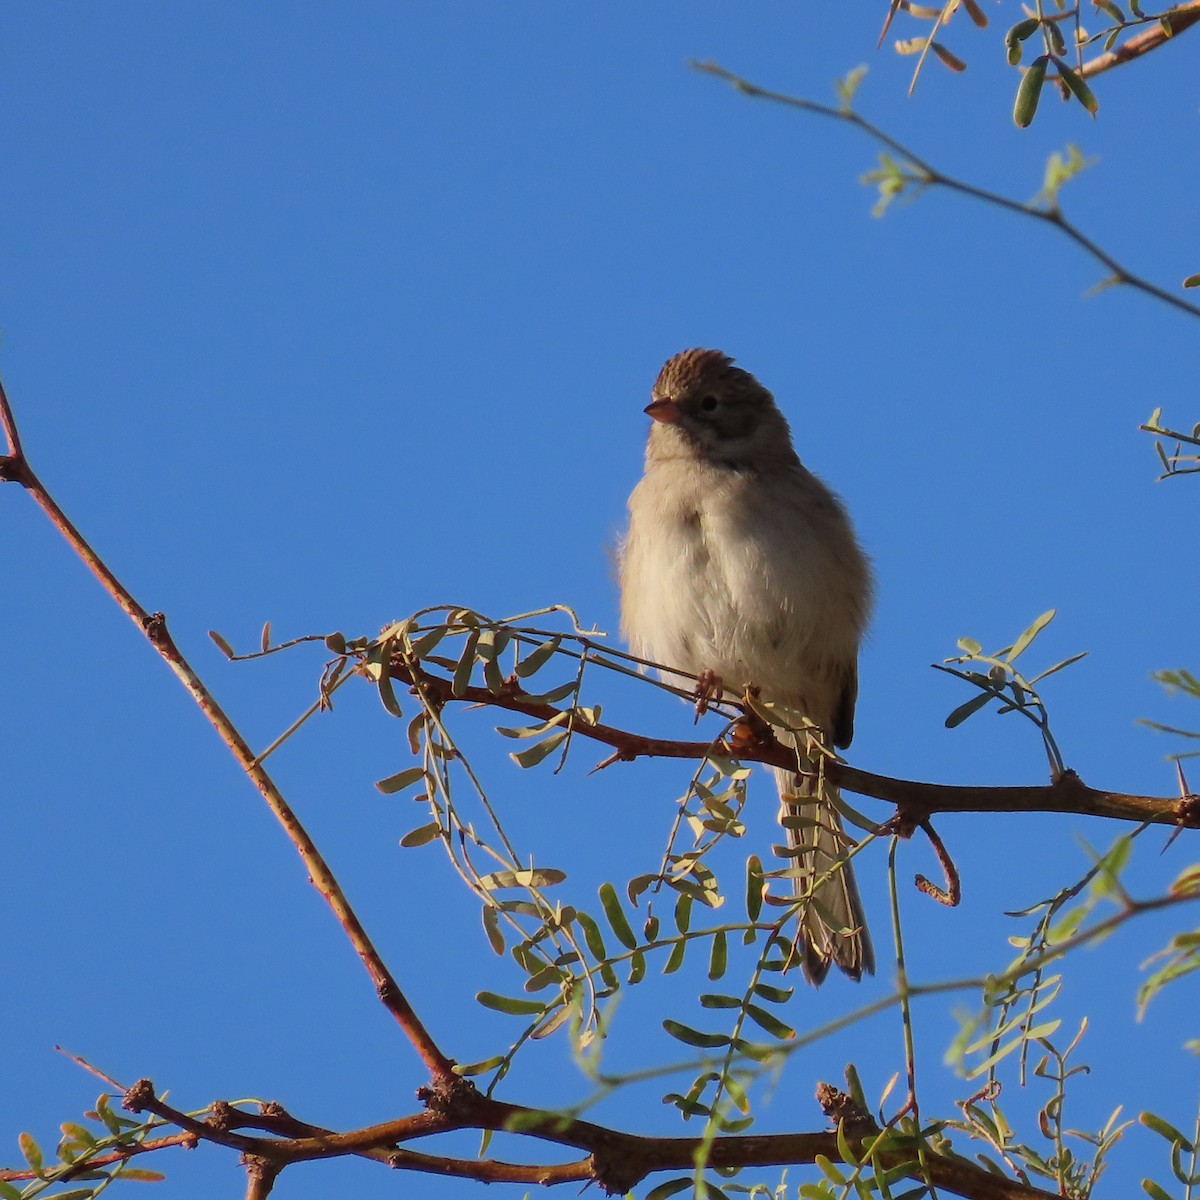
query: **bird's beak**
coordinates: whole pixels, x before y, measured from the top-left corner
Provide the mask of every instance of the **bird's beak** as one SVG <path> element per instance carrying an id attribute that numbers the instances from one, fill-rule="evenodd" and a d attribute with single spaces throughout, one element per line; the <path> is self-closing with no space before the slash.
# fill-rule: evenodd
<path id="1" fill-rule="evenodd" d="M 680 415 L 680 409 L 678 404 L 670 399 L 655 399 L 643 411 L 657 421 L 668 424 L 678 423 Z"/>

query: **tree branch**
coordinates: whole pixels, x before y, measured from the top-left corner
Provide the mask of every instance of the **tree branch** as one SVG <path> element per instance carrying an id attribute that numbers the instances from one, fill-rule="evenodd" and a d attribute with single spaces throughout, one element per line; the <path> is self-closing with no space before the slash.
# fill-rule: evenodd
<path id="1" fill-rule="evenodd" d="M 610 1194 L 627 1192 L 652 1174 L 670 1171 L 692 1172 L 699 1152 L 709 1168 L 813 1164 L 820 1156 L 841 1162 L 837 1131 L 720 1137 L 710 1142 L 706 1137 L 656 1137 L 633 1134 L 595 1123 L 505 1102 L 482 1095 L 471 1085 L 422 1091 L 427 1112 L 341 1134 L 321 1130 L 320 1135 L 264 1139 L 243 1137 L 180 1113 L 156 1098 L 152 1084 L 143 1079 L 127 1094 L 126 1107 L 145 1109 L 182 1125 L 198 1137 L 238 1149 L 261 1165 L 271 1181 L 290 1162 L 387 1149 L 386 1161 L 395 1168 L 481 1181 L 549 1184 L 596 1181 Z M 1052 1194 L 995 1174 L 957 1156 L 924 1149 L 924 1166 L 916 1162 L 917 1142 L 894 1136 L 873 1155 L 877 1168 L 902 1170 L 909 1178 L 929 1180 L 935 1187 L 976 1200 L 1049 1200 Z M 588 1152 L 585 1158 L 558 1164 L 525 1164 L 430 1155 L 394 1145 L 402 1140 L 465 1129 L 506 1132 Z M 307 1132 L 319 1128 L 272 1114 L 250 1114 L 226 1105 L 222 1123 L 293 1125 Z M 850 1128 L 843 1124 L 843 1135 L 863 1155 L 870 1153 L 870 1141 L 881 1134 L 872 1121 Z"/>
<path id="2" fill-rule="evenodd" d="M 173 642 L 163 612 L 148 613 L 114 575 L 46 490 L 25 458 L 12 408 L 0 381 L 0 420 L 9 448 L 8 456 L 0 456 L 0 480 L 22 485 L 108 593 L 137 626 L 187 690 L 269 806 L 299 854 L 314 886 L 328 903 L 367 970 L 384 1005 L 388 1008 L 435 1079 L 453 1076 L 453 1061 L 442 1052 L 417 1016 L 369 938 L 323 856 L 263 766 Z"/>
<path id="3" fill-rule="evenodd" d="M 1071 770 L 1048 785 L 1014 786 L 950 785 L 907 780 L 877 774 L 831 759 L 824 769 L 841 789 L 896 804 L 901 828 L 913 828 L 937 813 L 996 812 L 1069 812 L 1112 819 L 1200 828 L 1200 796 L 1158 797 L 1118 793 L 1090 788 Z M 733 754 L 739 759 L 795 769 L 794 752 L 784 748 L 761 722 L 754 721 L 750 739 L 740 739 L 736 751 L 719 742 L 655 738 L 601 723 L 589 724 L 579 716 L 572 723 L 572 733 L 611 747 L 617 752 L 605 764 L 645 757 L 666 757 L 700 760 L 712 753 Z M 398 658 L 391 665 L 390 676 L 440 704 L 455 701 L 503 709 L 546 721 L 563 714 L 562 708 L 528 697 L 511 678 L 499 692 L 471 684 L 455 693 L 452 681 L 423 671 L 416 675 Z"/>
<path id="4" fill-rule="evenodd" d="M 838 120 L 856 127 L 877 143 L 907 161 L 918 173 L 911 181 L 925 186 L 940 187 L 1052 226 L 1110 271 L 1109 282 L 1128 285 L 1193 317 L 1200 318 L 1200 306 L 1182 299 L 1128 270 L 1063 216 L 1056 205 L 1037 207 L 976 186 L 941 172 L 896 139 L 848 107 L 838 108 L 761 87 L 712 62 L 692 62 L 694 68 L 726 81 L 747 96 L 764 99 L 812 114 Z"/>
<path id="5" fill-rule="evenodd" d="M 1163 45 L 1188 28 L 1200 21 L 1200 0 L 1187 0 L 1164 13 L 1160 18 L 1154 18 L 1151 25 L 1112 50 L 1100 54 L 1083 63 L 1078 73 L 1085 77 L 1090 77 L 1137 58 Z M 1170 36 L 1163 27 L 1161 21 L 1168 21 L 1171 27 Z"/>

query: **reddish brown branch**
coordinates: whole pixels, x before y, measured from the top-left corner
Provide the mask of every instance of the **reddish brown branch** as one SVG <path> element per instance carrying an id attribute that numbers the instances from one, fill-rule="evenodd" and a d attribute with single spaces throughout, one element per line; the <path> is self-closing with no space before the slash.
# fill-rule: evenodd
<path id="1" fill-rule="evenodd" d="M 328 903 L 367 970 L 380 997 L 412 1043 L 434 1079 L 452 1077 L 453 1062 L 440 1049 L 417 1016 L 366 933 L 325 860 L 263 766 L 173 642 L 163 613 L 148 613 L 112 573 L 42 485 L 24 455 L 11 406 L 0 381 L 0 424 L 8 441 L 9 454 L 0 458 L 0 480 L 22 485 L 119 606 L 139 628 L 193 698 L 276 816 L 306 866 L 311 881 Z"/>
<path id="2" fill-rule="evenodd" d="M 821 1156 L 840 1162 L 837 1134 L 833 1131 L 719 1137 L 706 1147 L 702 1137 L 648 1137 L 488 1098 L 468 1083 L 424 1092 L 428 1111 L 342 1134 L 321 1130 L 319 1137 L 308 1136 L 316 1127 L 279 1113 L 251 1114 L 224 1105 L 220 1124 L 290 1126 L 303 1131 L 299 1137 L 262 1139 L 241 1137 L 178 1113 L 153 1097 L 153 1088 L 144 1081 L 131 1090 L 132 1103 L 168 1119 L 182 1118 L 197 1136 L 241 1149 L 276 1174 L 289 1163 L 373 1150 L 395 1168 L 489 1182 L 554 1183 L 595 1181 L 611 1194 L 627 1192 L 652 1174 L 671 1171 L 690 1172 L 702 1147 L 710 1168 L 808 1164 Z M 585 1158 L 557 1164 L 523 1164 L 428 1154 L 396 1145 L 414 1138 L 465 1129 L 500 1131 L 586 1152 Z M 967 1160 L 925 1149 L 927 1179 L 940 1189 L 977 1200 L 1050 1200 L 1051 1194 L 986 1171 Z M 925 1178 L 917 1164 L 915 1144 L 901 1143 L 876 1157 L 880 1168 L 905 1167 L 910 1178 Z M 861 1138 L 879 1133 L 873 1123 L 866 1121 L 842 1127 L 851 1144 L 861 1149 Z"/>
<path id="3" fill-rule="evenodd" d="M 61 1183 L 69 1182 L 82 1173 L 120 1164 L 137 1156 L 168 1148 L 181 1146 L 186 1149 L 195 1149 L 199 1139 L 191 1133 L 183 1131 L 161 1137 L 123 1144 L 110 1151 L 88 1156 L 77 1163 L 75 1167 L 68 1167 L 56 1175 L 56 1182 Z M 37 1177 L 31 1169 L 0 1168 L 0 1180 L 7 1182 L 29 1181 Z"/>
<path id="4" fill-rule="evenodd" d="M 936 885 L 921 873 L 915 876 L 915 887 L 948 907 L 957 907 L 961 898 L 961 880 L 956 867 L 940 837 L 927 819 L 920 823 L 920 827 L 929 840 L 942 871 L 946 887 Z"/>
<path id="5" fill-rule="evenodd" d="M 1071 770 L 1048 785 L 1004 786 L 951 785 L 921 782 L 880 775 L 833 760 L 824 769 L 841 789 L 896 804 L 901 822 L 912 829 L 936 813 L 997 812 L 1068 812 L 1128 821 L 1200 827 L 1200 811 L 1196 796 L 1154 797 L 1091 789 Z M 653 738 L 605 724 L 589 724 L 581 719 L 572 723 L 575 736 L 585 737 L 614 748 L 613 761 L 632 761 L 640 757 L 669 757 L 698 760 L 713 752 L 713 742 Z M 422 671 L 419 677 L 420 692 L 437 703 L 459 701 L 517 712 L 544 722 L 562 714 L 559 707 L 532 699 L 510 679 L 499 692 L 471 685 L 455 695 L 449 680 Z M 738 742 L 737 758 L 795 769 L 794 754 L 769 736 Z M 403 663 L 392 662 L 391 677 L 411 686 L 419 682 Z M 729 746 L 717 745 L 718 752 L 731 753 Z"/>
<path id="6" fill-rule="evenodd" d="M 1086 77 L 1090 77 L 1137 58 L 1165 44 L 1179 34 L 1200 21 L 1200 0 L 1188 0 L 1162 15 L 1170 24 L 1172 33 L 1169 37 L 1158 20 L 1142 31 L 1130 37 L 1120 45 L 1083 63 L 1079 73 Z"/>

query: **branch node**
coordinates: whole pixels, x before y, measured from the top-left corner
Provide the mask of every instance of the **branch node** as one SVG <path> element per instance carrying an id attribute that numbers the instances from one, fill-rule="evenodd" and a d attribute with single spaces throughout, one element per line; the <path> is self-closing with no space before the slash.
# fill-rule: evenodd
<path id="1" fill-rule="evenodd" d="M 27 462 L 22 455 L 12 454 L 0 456 L 0 482 L 15 482 L 27 487 L 30 480 L 30 473 Z"/>
<path id="2" fill-rule="evenodd" d="M 143 1078 L 139 1080 L 126 1091 L 122 1100 L 122 1107 L 128 1111 L 137 1113 L 145 1110 L 155 1100 L 155 1091 L 153 1083 L 148 1079 Z"/>
<path id="3" fill-rule="evenodd" d="M 144 632 L 151 644 L 158 648 L 170 645 L 170 638 L 167 630 L 166 617 L 163 612 L 159 611 L 146 616 L 142 623 Z"/>
<path id="4" fill-rule="evenodd" d="M 1177 812 L 1177 826 L 1183 828 L 1193 828 L 1200 827 L 1200 794 L 1191 793 L 1181 797 L 1178 803 Z"/>
<path id="5" fill-rule="evenodd" d="M 848 1135 L 860 1137 L 878 1132 L 879 1128 L 872 1115 L 860 1106 L 850 1094 L 842 1091 L 830 1083 L 820 1082 L 816 1090 L 816 1098 L 826 1116 L 835 1124 L 842 1124 Z"/>
<path id="6" fill-rule="evenodd" d="M 463 1076 L 449 1074 L 438 1078 L 417 1090 L 417 1099 L 431 1112 L 444 1117 L 464 1117 L 476 1108 L 476 1103 L 480 1098 L 478 1090 L 472 1081 Z"/>

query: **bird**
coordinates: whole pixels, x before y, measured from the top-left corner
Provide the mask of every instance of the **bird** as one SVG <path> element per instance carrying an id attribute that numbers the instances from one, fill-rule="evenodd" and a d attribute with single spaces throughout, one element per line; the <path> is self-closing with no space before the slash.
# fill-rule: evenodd
<path id="1" fill-rule="evenodd" d="M 874 952 L 847 850 L 852 847 L 834 803 L 838 795 L 812 751 L 806 720 L 839 749 L 851 745 L 858 688 L 858 653 L 872 607 L 873 574 L 840 498 L 804 466 L 794 448 L 789 424 L 768 389 L 721 350 L 692 348 L 673 355 L 660 370 L 645 411 L 651 418 L 643 474 L 628 499 L 628 526 L 619 548 L 621 633 L 635 655 L 724 686 L 753 687 L 793 728 L 775 733 L 798 754 L 796 771 L 774 767 L 799 919 L 795 943 L 804 973 L 815 986 L 823 982 L 833 964 L 853 980 L 874 971 Z M 664 679 L 678 683 L 681 677 L 661 668 Z"/>

